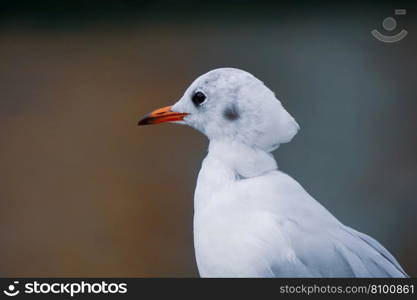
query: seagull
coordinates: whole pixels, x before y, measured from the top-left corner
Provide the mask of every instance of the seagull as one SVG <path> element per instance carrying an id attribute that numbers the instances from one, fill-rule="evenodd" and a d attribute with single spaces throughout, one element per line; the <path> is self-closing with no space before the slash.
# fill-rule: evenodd
<path id="1" fill-rule="evenodd" d="M 200 277 L 408 277 L 396 259 L 376 240 L 343 224 L 303 189 L 297 181 L 278 169 L 277 163 L 271 153 L 282 144 L 290 142 L 299 130 L 299 126 L 270 89 L 248 72 L 233 68 L 219 68 L 211 71 L 197 78 L 174 105 L 161 108 L 149 113 L 139 121 L 139 125 L 166 123 L 185 124 L 203 133 L 209 140 L 208 153 L 203 162 L 198 177 L 194 198 L 194 215 L 193 228 L 195 253 Z"/>

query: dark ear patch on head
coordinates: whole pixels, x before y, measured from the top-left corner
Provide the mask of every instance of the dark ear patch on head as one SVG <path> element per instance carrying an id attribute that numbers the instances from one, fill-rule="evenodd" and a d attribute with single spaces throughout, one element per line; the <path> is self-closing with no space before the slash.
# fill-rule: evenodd
<path id="1" fill-rule="evenodd" d="M 237 108 L 236 105 L 231 105 L 225 109 L 223 114 L 226 119 L 230 121 L 234 121 L 238 119 L 240 116 Z"/>

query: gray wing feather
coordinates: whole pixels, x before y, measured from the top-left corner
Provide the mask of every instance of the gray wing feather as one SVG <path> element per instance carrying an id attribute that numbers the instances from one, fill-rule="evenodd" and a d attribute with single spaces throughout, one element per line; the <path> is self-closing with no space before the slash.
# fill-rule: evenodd
<path id="1" fill-rule="evenodd" d="M 292 277 L 296 276 L 309 277 L 408 277 L 397 261 L 382 245 L 372 238 L 351 228 L 345 226 L 339 223 L 339 226 L 330 231 L 322 230 L 318 231 L 309 229 L 303 226 L 298 222 L 293 222 L 287 228 L 291 242 L 297 258 L 295 262 L 280 263 L 273 265 L 271 268 L 273 275 L 279 277 Z"/>
<path id="2" fill-rule="evenodd" d="M 365 234 L 355 230 L 349 227 L 345 226 L 344 229 L 353 236 L 358 239 L 359 239 L 368 246 L 374 250 L 378 253 L 380 257 L 378 260 L 381 265 L 377 265 L 378 268 L 386 272 L 388 276 L 393 275 L 391 276 L 398 277 L 408 277 L 408 276 L 396 259 L 392 256 L 390 252 L 385 248 L 375 239 Z M 372 263 L 377 263 L 374 259 Z"/>

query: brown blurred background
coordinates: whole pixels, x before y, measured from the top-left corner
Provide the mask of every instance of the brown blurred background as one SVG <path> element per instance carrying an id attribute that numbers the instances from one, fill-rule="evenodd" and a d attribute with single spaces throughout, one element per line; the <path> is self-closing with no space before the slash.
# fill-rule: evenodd
<path id="1" fill-rule="evenodd" d="M 136 126 L 138 118 L 154 108 L 174 103 L 195 77 L 211 69 L 227 66 L 245 69 L 261 79 L 276 93 L 290 113 L 297 119 L 302 129 L 293 142 L 275 152 L 280 168 L 294 177 L 317 199 L 347 225 L 371 235 L 383 243 L 397 258 L 410 275 L 417 276 L 416 208 L 417 142 L 416 137 L 417 87 L 416 80 L 417 60 L 416 9 L 411 4 L 394 2 L 341 4 L 326 3 L 304 4 L 273 3 L 258 1 L 205 2 L 201 3 L 148 1 L 69 1 L 65 4 L 49 1 L 3 5 L 0 14 L 0 203 L 0 276 L 21 277 L 42 276 L 119 276 L 132 277 L 155 276 L 197 276 L 192 237 L 193 195 L 196 177 L 208 143 L 202 135 L 184 126 L 165 125 L 140 128 Z M 383 32 L 381 22 L 397 8 L 407 8 L 407 16 L 396 16 L 399 29 L 407 29 L 410 34 L 397 44 L 382 44 L 369 34 L 374 27 Z"/>

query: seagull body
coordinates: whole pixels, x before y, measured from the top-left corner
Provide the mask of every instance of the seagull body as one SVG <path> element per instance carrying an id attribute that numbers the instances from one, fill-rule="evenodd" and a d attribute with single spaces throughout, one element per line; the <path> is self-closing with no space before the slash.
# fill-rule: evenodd
<path id="1" fill-rule="evenodd" d="M 305 191 L 299 183 L 288 175 L 280 171 L 271 152 L 281 144 L 289 142 L 300 128 L 295 120 L 283 107 L 272 91 L 256 78 L 245 71 L 229 68 L 223 68 L 208 72 L 195 80 L 176 104 L 154 111 L 143 118 L 138 125 L 172 122 L 189 125 L 205 134 L 210 139 L 208 154 L 204 160 L 198 176 L 194 199 L 194 242 L 198 269 L 201 277 L 408 277 L 392 255 L 374 239 L 342 224 L 328 211 Z"/>

